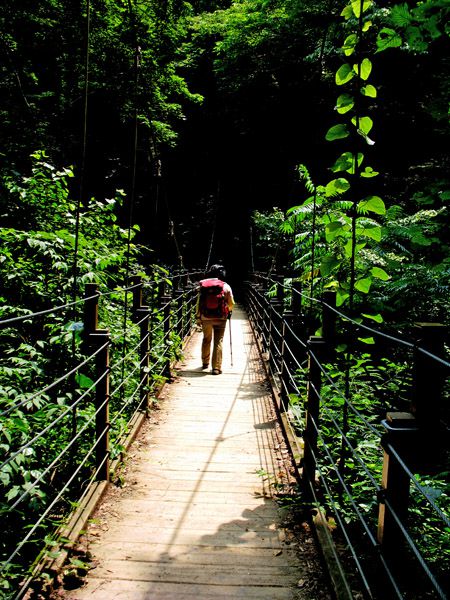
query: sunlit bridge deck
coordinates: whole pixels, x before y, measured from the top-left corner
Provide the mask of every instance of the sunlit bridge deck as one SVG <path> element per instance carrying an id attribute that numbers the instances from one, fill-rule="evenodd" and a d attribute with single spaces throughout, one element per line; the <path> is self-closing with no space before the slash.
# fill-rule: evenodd
<path id="1" fill-rule="evenodd" d="M 224 342 L 223 374 L 216 377 L 201 369 L 200 352 L 201 333 L 195 333 L 178 368 L 175 381 L 166 387 L 160 406 L 129 454 L 124 488 L 110 492 L 89 528 L 88 540 L 94 563 L 83 587 L 66 593 L 69 599 L 189 599 L 247 598 L 278 600 L 299 598 L 299 582 L 306 567 L 301 561 L 298 548 L 290 542 L 280 522 L 280 511 L 274 496 L 277 486 L 289 480 L 287 455 L 266 382 L 264 372 L 248 322 L 242 311 L 236 309 L 232 322 L 233 366 L 231 366 L 228 328 Z"/>

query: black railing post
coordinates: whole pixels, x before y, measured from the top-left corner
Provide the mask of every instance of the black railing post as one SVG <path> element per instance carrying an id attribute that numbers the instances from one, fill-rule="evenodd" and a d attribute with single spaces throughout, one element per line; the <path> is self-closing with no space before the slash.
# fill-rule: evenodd
<path id="1" fill-rule="evenodd" d="M 172 305 L 172 296 L 166 293 L 160 297 L 160 306 L 162 310 L 163 314 L 163 343 L 164 363 L 163 376 L 169 379 L 171 378 L 170 359 L 168 355 L 170 344 L 171 323 Z"/>
<path id="2" fill-rule="evenodd" d="M 84 321 L 84 342 L 86 347 L 97 353 L 95 359 L 95 381 L 97 381 L 95 388 L 96 422 L 95 452 L 96 464 L 96 479 L 109 481 L 109 388 L 110 384 L 109 351 L 110 335 L 108 330 L 98 329 L 98 289 L 96 284 L 87 284 L 85 290 Z"/>
<path id="3" fill-rule="evenodd" d="M 307 407 L 306 424 L 304 434 L 303 478 L 304 490 L 307 498 L 312 498 L 315 484 L 316 467 L 316 463 L 318 451 L 318 439 L 320 407 L 321 371 L 319 364 L 325 348 L 325 343 L 323 338 L 314 336 L 307 342 L 308 350 L 308 376 Z"/>
<path id="4" fill-rule="evenodd" d="M 132 279 L 133 287 L 133 319 L 139 324 L 140 332 L 139 358 L 140 370 L 140 396 L 141 400 L 140 405 L 148 413 L 149 403 L 150 373 L 150 332 L 149 328 L 150 318 L 150 310 L 149 306 L 143 304 L 143 286 L 141 277 L 137 276 Z"/>

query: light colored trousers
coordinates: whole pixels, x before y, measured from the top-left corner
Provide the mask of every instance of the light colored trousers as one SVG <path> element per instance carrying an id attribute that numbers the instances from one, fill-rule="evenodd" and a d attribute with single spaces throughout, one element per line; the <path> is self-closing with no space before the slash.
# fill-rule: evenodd
<path id="1" fill-rule="evenodd" d="M 206 319 L 202 318 L 201 321 L 203 336 L 201 352 L 202 354 L 202 365 L 209 365 L 211 348 L 211 342 L 213 339 L 213 348 L 211 365 L 213 369 L 221 370 L 222 366 L 222 354 L 223 340 L 225 332 L 227 320 L 225 319 Z"/>

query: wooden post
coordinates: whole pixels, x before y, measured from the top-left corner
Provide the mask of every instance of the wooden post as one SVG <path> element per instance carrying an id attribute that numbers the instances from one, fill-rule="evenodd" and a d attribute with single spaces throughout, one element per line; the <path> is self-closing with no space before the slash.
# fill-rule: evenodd
<path id="1" fill-rule="evenodd" d="M 410 479 L 398 460 L 395 453 L 412 469 L 411 461 L 418 445 L 416 421 L 411 413 L 387 413 L 387 417 L 383 424 L 387 431 L 382 440 L 384 451 L 382 482 L 382 492 L 379 496 L 379 509 L 377 537 L 385 555 L 399 558 L 399 554 L 404 546 L 405 541 L 395 517 L 390 509 L 391 507 L 402 524 L 406 524 L 410 490 Z M 389 506 L 385 505 L 387 500 Z"/>
<path id="2" fill-rule="evenodd" d="M 312 497 L 311 489 L 315 484 L 316 462 L 318 447 L 318 437 L 320 406 L 321 372 L 316 360 L 320 361 L 324 351 L 325 345 L 323 338 L 319 337 L 311 337 L 308 343 L 309 358 L 308 359 L 308 372 L 309 378 L 307 396 L 307 408 L 306 425 L 304 433 L 303 481 L 305 494 L 308 498 Z"/>
<path id="3" fill-rule="evenodd" d="M 104 345 L 95 358 L 95 380 L 97 381 L 95 394 L 96 416 L 96 446 L 95 451 L 97 480 L 109 481 L 109 388 L 110 382 L 109 359 L 109 349 L 110 335 L 108 330 L 98 329 L 98 296 L 88 299 L 99 292 L 96 284 L 87 284 L 85 288 L 84 321 L 84 341 L 85 347 L 95 352 Z"/>

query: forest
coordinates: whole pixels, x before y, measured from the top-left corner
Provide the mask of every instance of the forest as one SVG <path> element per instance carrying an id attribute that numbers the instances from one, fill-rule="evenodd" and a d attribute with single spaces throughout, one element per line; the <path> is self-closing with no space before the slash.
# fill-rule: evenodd
<path id="1" fill-rule="evenodd" d="M 1 129 L 0 168 L 0 322 L 79 300 L 89 282 L 113 291 L 101 313 L 106 325 L 120 324 L 119 296 L 137 275 L 149 285 L 155 298 L 177 275 L 223 261 L 239 302 L 243 300 L 244 282 L 254 271 L 299 282 L 309 298 L 321 298 L 324 291 L 336 292 L 336 307 L 360 323 L 408 338 L 417 322 L 449 324 L 450 293 L 449 22 L 450 5 L 447 0 L 399 1 L 379 0 L 45 0 L 3 1 L 0 7 L 0 97 Z M 14 515 L 7 528 L 0 561 L 9 557 L 16 527 L 27 528 L 27 511 L 10 509 L 40 475 L 35 448 L 8 458 L 32 438 L 40 424 L 72 403 L 75 391 L 88 388 L 93 374 L 80 375 L 56 394 L 34 399 L 32 392 L 83 357 L 78 315 L 70 312 L 56 316 L 50 324 L 25 321 L 22 329 L 0 323 L 0 454 L 0 512 Z M 403 356 L 380 349 L 371 336 L 365 336 L 357 369 L 374 372 L 375 364 L 400 380 L 404 371 Z M 449 509 L 448 462 L 442 461 L 434 483 L 442 510 Z M 23 576 L 23 566 L 12 563 L 1 573 L 2 592 L 7 599 Z M 28 493 L 31 510 L 38 513 L 47 493 L 44 482 Z M 442 538 L 430 540 L 431 559 L 437 562 L 436 548 L 450 556 L 449 528 Z M 52 460 L 61 441 L 55 433 L 50 446 L 38 449 Z M 448 381 L 443 393 L 448 433 Z M 172 358 L 178 354 L 180 339 L 171 339 Z M 73 422 L 87 420 L 89 411 L 79 410 Z"/>

